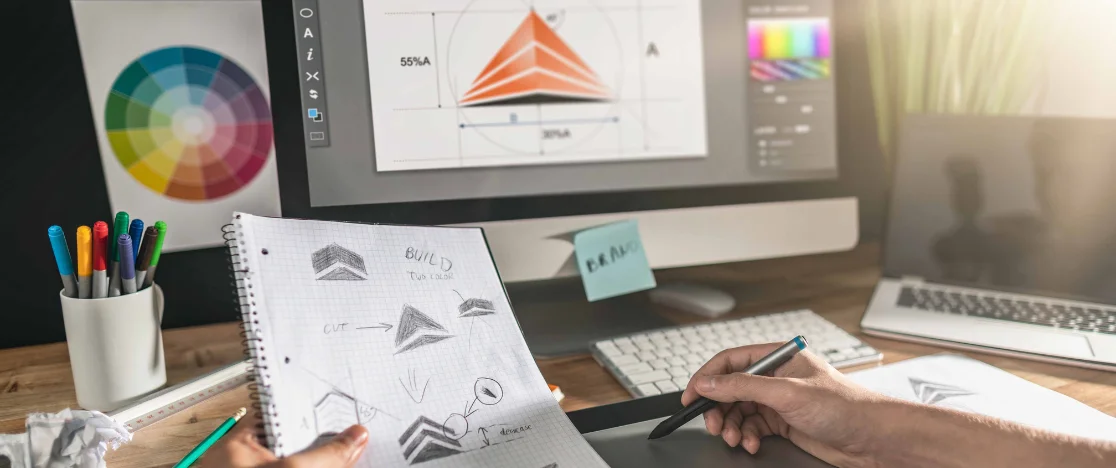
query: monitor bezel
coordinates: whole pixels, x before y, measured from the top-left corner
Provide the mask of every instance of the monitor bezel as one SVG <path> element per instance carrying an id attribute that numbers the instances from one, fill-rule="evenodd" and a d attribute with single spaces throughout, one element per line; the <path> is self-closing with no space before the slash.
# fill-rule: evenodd
<path id="1" fill-rule="evenodd" d="M 838 153 L 838 177 L 828 179 L 643 190 L 609 191 L 540 195 L 315 207 L 311 205 L 304 136 L 293 1 L 262 2 L 276 156 L 282 215 L 288 217 L 367 222 L 429 225 L 470 223 L 670 209 L 848 197 L 858 195 L 850 176 L 857 166 L 851 155 Z M 832 26 L 835 35 L 839 34 L 839 18 L 834 8 Z M 840 60 L 833 60 L 834 79 L 840 75 Z M 837 114 L 840 121 L 841 108 L 837 93 Z M 839 149 L 841 138 L 838 132 L 837 139 Z"/>

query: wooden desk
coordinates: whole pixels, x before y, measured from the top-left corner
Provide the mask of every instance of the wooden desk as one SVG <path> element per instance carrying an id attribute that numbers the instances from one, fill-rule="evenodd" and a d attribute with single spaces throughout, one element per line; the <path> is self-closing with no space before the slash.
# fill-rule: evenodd
<path id="1" fill-rule="evenodd" d="M 863 336 L 858 324 L 879 274 L 877 246 L 871 244 L 843 253 L 681 269 L 656 273 L 659 282 L 686 281 L 703 283 L 731 292 L 739 302 L 729 318 L 804 308 L 809 308 L 884 352 L 886 363 L 944 351 L 940 348 Z M 76 405 L 65 343 L 0 350 L 0 432 L 22 432 L 25 415 L 32 411 L 56 411 Z M 134 441 L 108 456 L 109 465 L 114 468 L 162 466 L 174 463 L 237 408 L 248 404 L 248 393 L 243 386 L 135 433 Z M 167 331 L 164 335 L 169 381 L 179 382 L 243 358 L 236 326 L 231 323 Z M 1116 374 L 974 353 L 964 353 L 1072 397 L 1116 417 Z M 568 411 L 625 400 L 630 398 L 620 385 L 588 356 L 538 361 L 546 380 L 560 386 L 567 396 L 561 405 Z M 664 309 L 656 311 L 679 323 L 698 322 L 701 318 Z"/>

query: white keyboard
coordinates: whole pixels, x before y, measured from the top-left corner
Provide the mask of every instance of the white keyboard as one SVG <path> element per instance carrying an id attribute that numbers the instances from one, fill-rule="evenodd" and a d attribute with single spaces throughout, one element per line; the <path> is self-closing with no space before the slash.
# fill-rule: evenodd
<path id="1" fill-rule="evenodd" d="M 811 351 L 835 367 L 844 367 L 880 361 L 881 353 L 809 310 L 798 310 L 732 320 L 662 329 L 593 343 L 591 350 L 595 359 L 618 379 L 634 397 L 643 397 L 684 390 L 694 372 L 721 350 L 752 344 L 787 341 L 798 335 L 806 337 Z"/>

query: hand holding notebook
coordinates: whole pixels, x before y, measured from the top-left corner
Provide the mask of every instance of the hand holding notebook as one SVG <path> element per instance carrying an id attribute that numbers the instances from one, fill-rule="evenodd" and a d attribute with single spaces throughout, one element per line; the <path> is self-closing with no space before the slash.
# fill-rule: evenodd
<path id="1" fill-rule="evenodd" d="M 354 423 L 367 427 L 371 439 L 362 463 L 366 466 L 462 466 L 573 467 L 606 466 L 560 410 L 534 362 L 521 334 L 480 228 L 413 227 L 278 219 L 236 214 L 228 232 L 251 356 L 259 374 L 260 398 L 268 446 L 282 457 L 326 441 Z"/>

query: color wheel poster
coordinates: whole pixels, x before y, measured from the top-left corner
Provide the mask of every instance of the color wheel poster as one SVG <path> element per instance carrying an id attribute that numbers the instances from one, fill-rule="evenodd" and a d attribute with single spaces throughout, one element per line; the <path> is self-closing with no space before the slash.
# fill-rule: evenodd
<path id="1" fill-rule="evenodd" d="M 125 211 L 149 224 L 161 219 L 169 224 L 166 251 L 222 245 L 221 228 L 236 210 L 261 215 L 279 215 L 279 202 L 274 155 L 263 27 L 259 1 L 227 0 L 160 1 L 74 0 L 72 5 L 99 142 L 102 164 L 113 211 Z"/>

